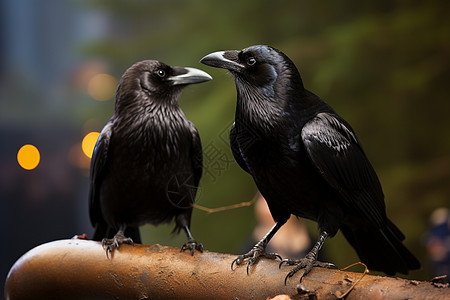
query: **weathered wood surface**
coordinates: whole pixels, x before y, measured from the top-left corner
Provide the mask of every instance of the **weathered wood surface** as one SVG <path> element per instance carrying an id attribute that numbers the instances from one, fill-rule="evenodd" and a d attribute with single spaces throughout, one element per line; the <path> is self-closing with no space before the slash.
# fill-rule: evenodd
<path id="1" fill-rule="evenodd" d="M 155 245 L 150 246 L 140 245 L 122 245 L 108 260 L 100 243 L 81 239 L 74 239 L 50 242 L 34 248 L 22 256 L 11 269 L 6 282 L 5 299 L 23 299 L 264 299 L 282 294 L 288 295 L 294 299 L 335 299 L 350 289 L 363 274 L 343 271 L 315 268 L 302 281 L 303 292 L 299 294 L 297 288 L 301 271 L 293 277 L 284 286 L 284 278 L 292 267 L 286 266 L 278 269 L 278 262 L 264 259 L 251 268 L 250 276 L 247 275 L 245 266 L 239 266 L 233 271 L 229 268 L 235 255 L 217 253 L 205 251 L 191 256 L 189 252 L 181 253 L 178 248 Z M 450 290 L 447 285 L 395 278 L 366 275 L 351 290 L 345 299 L 450 299 Z"/>

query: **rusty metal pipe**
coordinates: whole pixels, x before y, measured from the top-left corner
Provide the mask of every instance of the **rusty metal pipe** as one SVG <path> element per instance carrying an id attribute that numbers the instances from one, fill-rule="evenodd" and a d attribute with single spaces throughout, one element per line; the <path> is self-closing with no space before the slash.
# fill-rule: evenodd
<path id="1" fill-rule="evenodd" d="M 278 268 L 278 262 L 264 259 L 251 268 L 250 276 L 246 275 L 246 268 L 241 266 L 232 271 L 230 265 L 235 256 L 211 252 L 197 253 L 193 256 L 188 253 L 181 253 L 178 248 L 155 245 L 150 246 L 138 245 L 132 246 L 124 244 L 107 260 L 104 250 L 99 242 L 77 239 L 56 241 L 41 245 L 24 254 L 12 267 L 6 280 L 5 298 L 9 300 L 32 299 L 264 299 L 281 294 L 296 295 L 301 272 L 289 279 L 285 287 L 284 278 L 291 267 Z M 366 275 L 350 292 L 346 299 L 404 299 L 408 298 L 427 299 L 443 299 L 449 296 L 449 288 L 439 288 L 428 282 L 420 282 L 394 278 Z M 343 293 L 363 274 L 315 268 L 302 281 L 303 291 L 308 290 L 319 299 L 336 299 L 336 295 Z"/>

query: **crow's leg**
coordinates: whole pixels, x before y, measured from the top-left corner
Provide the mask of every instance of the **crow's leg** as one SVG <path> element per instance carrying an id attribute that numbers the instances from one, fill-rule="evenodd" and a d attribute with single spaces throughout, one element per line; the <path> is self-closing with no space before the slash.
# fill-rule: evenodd
<path id="1" fill-rule="evenodd" d="M 318 240 L 310 252 L 303 258 L 298 260 L 294 259 L 285 259 L 280 262 L 279 267 L 281 267 L 285 263 L 288 265 L 296 265 L 287 275 L 285 279 L 285 284 L 286 286 L 287 279 L 293 276 L 297 272 L 304 267 L 304 270 L 300 278 L 300 282 L 302 281 L 303 277 L 309 273 L 313 267 L 336 268 L 334 264 L 322 262 L 317 261 L 318 253 L 322 247 L 329 233 L 322 231 Z"/>
<path id="2" fill-rule="evenodd" d="M 194 254 L 195 250 L 197 250 L 201 252 L 203 252 L 203 246 L 201 243 L 197 243 L 190 232 L 189 227 L 186 225 L 185 224 L 183 228 L 187 237 L 187 241 L 186 243 L 182 245 L 181 250 L 180 252 L 184 252 L 186 250 L 190 250 L 192 257 Z"/>
<path id="3" fill-rule="evenodd" d="M 112 239 L 110 239 L 104 238 L 102 241 L 102 245 L 103 247 L 106 251 L 107 258 L 109 259 L 109 254 L 110 254 L 115 250 L 113 249 L 119 248 L 120 245 L 124 243 L 134 245 L 134 243 L 132 239 L 124 236 L 124 232 L 127 226 L 123 225 L 122 224 L 119 228 L 118 232 L 116 233 Z"/>
<path id="4" fill-rule="evenodd" d="M 195 250 L 197 250 L 203 253 L 203 246 L 201 243 L 197 243 L 195 239 L 193 237 L 189 229 L 189 225 L 190 215 L 191 214 L 187 215 L 185 213 L 177 215 L 176 220 L 177 227 L 182 228 L 183 228 L 187 238 L 187 242 L 186 243 L 182 245 L 181 250 L 180 252 L 184 252 L 186 250 L 190 250 L 192 256 L 193 254 L 194 256 Z"/>
<path id="5" fill-rule="evenodd" d="M 261 256 L 271 259 L 275 259 L 277 258 L 281 259 L 281 256 L 276 253 L 265 253 L 265 249 L 267 245 L 270 240 L 279 229 L 284 225 L 286 221 L 278 222 L 275 223 L 275 224 L 265 236 L 247 253 L 239 256 L 234 259 L 231 265 L 232 271 L 234 264 L 239 265 L 247 258 L 249 258 L 247 265 L 247 274 L 249 274 L 249 266 L 255 264 Z"/>

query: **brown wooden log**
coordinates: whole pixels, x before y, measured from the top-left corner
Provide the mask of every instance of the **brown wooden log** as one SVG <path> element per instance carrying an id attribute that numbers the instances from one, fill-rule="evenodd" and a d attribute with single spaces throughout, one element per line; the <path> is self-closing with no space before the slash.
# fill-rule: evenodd
<path id="1" fill-rule="evenodd" d="M 300 273 L 293 276 L 284 286 L 284 279 L 291 267 L 285 266 L 280 270 L 276 261 L 261 259 L 258 264 L 252 267 L 248 277 L 245 266 L 240 266 L 232 272 L 230 265 L 235 256 L 205 251 L 191 256 L 189 252 L 181 253 L 178 248 L 155 245 L 151 246 L 139 245 L 132 246 L 123 244 L 108 260 L 100 243 L 81 239 L 55 241 L 41 245 L 24 254 L 12 267 L 6 281 L 5 297 L 12 300 L 21 299 L 264 299 L 285 293 L 294 299 L 310 298 L 325 299 L 334 299 L 348 290 L 363 274 L 357 273 L 315 268 L 303 280 L 299 295 L 297 291 Z M 349 293 L 345 299 L 450 299 L 450 289 L 445 285 L 394 278 L 366 275 Z"/>

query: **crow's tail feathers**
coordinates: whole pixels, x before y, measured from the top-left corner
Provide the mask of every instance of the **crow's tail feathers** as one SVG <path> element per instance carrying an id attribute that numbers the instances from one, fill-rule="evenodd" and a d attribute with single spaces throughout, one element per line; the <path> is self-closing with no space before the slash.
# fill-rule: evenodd
<path id="1" fill-rule="evenodd" d="M 382 229 L 373 228 L 351 228 L 345 225 L 341 226 L 341 230 L 349 242 L 355 249 L 363 263 L 365 263 L 370 270 L 374 270 L 381 271 L 389 275 L 393 275 L 397 272 L 407 274 L 409 270 L 421 269 L 420 263 L 414 255 L 404 246 L 402 242 L 405 238 L 402 232 L 388 219 L 386 227 Z"/>

